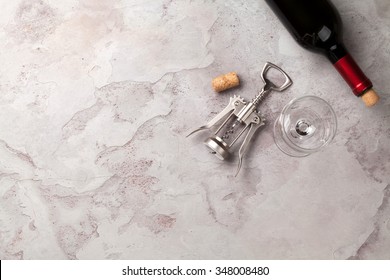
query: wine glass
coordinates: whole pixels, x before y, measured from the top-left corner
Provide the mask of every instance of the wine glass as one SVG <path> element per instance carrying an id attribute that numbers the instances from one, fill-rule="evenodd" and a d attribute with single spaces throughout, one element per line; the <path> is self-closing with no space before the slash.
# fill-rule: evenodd
<path id="1" fill-rule="evenodd" d="M 324 100 L 315 96 L 304 96 L 290 101 L 283 109 L 280 115 L 274 125 L 274 140 L 278 148 L 287 155 L 297 157 L 304 157 L 320 150 L 331 142 L 335 135 L 337 128 L 337 121 L 336 116 L 331 106 Z"/>

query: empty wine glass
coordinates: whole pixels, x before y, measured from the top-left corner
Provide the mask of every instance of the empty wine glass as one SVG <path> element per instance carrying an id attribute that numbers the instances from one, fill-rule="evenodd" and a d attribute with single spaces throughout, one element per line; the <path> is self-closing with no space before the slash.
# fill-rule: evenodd
<path id="1" fill-rule="evenodd" d="M 274 125 L 274 140 L 278 148 L 287 155 L 297 157 L 303 157 L 318 151 L 331 142 L 335 135 L 337 127 L 337 121 L 336 116 L 331 106 L 324 100 L 315 96 L 304 96 L 290 101 L 283 109 L 280 115 Z"/>

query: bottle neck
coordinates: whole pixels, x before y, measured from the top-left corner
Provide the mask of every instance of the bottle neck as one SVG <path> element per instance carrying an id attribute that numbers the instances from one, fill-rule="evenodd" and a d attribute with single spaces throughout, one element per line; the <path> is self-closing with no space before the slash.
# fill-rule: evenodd
<path id="1" fill-rule="evenodd" d="M 328 50 L 327 55 L 328 58 L 332 63 L 336 69 L 344 79 L 350 87 L 356 96 L 360 96 L 373 87 L 372 82 L 368 79 L 352 57 L 345 48 L 342 44 L 338 44 L 333 46 Z"/>
<path id="2" fill-rule="evenodd" d="M 344 57 L 348 54 L 348 52 L 342 43 L 338 43 L 336 44 L 335 44 L 330 47 L 329 48 L 326 54 L 329 60 L 334 64 L 338 61 Z"/>

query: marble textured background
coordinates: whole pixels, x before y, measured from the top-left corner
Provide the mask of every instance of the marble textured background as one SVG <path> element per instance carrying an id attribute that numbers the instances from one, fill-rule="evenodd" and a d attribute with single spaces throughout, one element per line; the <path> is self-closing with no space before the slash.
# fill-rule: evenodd
<path id="1" fill-rule="evenodd" d="M 390 51 L 390 3 L 386 0 L 334 0 L 345 22 L 345 43 L 375 85 L 382 98 L 378 106 L 369 110 L 353 95 L 325 58 L 301 49 L 284 29 L 263 1 L 203 0 L 68 0 L 0 0 L 0 259 L 390 259 L 390 84 L 389 73 Z M 184 138 L 188 132 L 211 118 L 224 107 L 233 93 L 249 99 L 261 88 L 260 72 L 266 60 L 276 63 L 292 76 L 295 84 L 286 92 L 273 94 L 260 106 L 269 121 L 254 140 L 239 177 L 233 177 L 237 162 L 222 162 L 206 153 L 202 143 L 207 134 Z M 272 123 L 282 108 L 290 99 L 308 94 L 317 95 L 331 103 L 338 117 L 339 127 L 334 142 L 322 152 L 300 159 L 287 157 L 278 150 L 272 140 Z M 210 84 L 212 76 L 236 70 L 242 79 L 242 88 L 218 95 L 212 92 Z"/>

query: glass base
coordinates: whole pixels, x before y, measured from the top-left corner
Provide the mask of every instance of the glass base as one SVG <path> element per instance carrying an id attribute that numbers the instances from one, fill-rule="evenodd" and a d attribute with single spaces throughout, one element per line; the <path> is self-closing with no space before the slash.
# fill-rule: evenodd
<path id="1" fill-rule="evenodd" d="M 275 121 L 274 126 L 273 135 L 275 143 L 280 150 L 287 155 L 294 157 L 305 157 L 309 155 L 311 153 L 306 153 L 298 151 L 294 149 L 287 144 L 285 140 L 283 140 L 282 126 L 279 118 Z"/>

